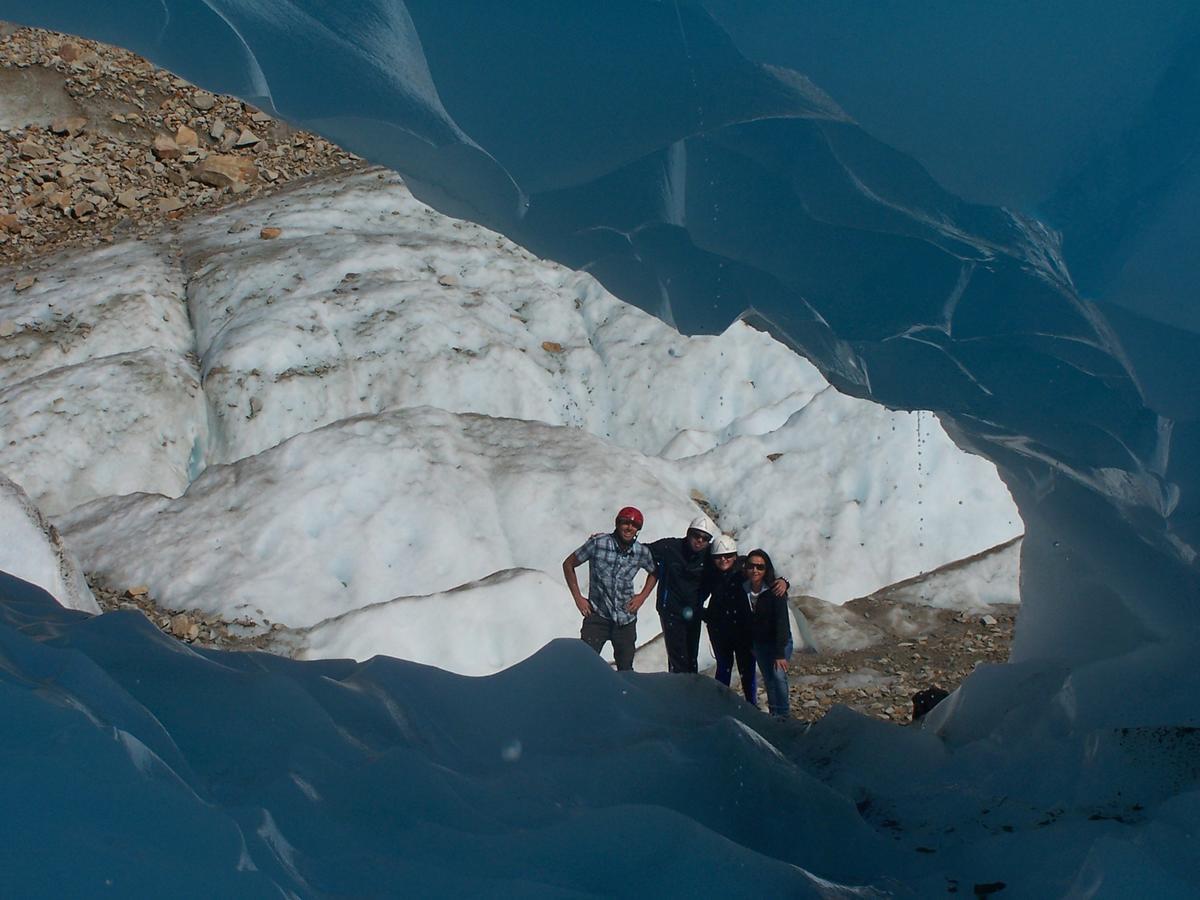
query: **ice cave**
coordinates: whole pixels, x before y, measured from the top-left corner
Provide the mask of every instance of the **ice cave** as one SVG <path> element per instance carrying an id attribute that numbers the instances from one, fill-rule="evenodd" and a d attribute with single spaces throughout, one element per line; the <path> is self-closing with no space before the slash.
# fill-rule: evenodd
<path id="1" fill-rule="evenodd" d="M 1019 615 L 1010 663 L 979 669 L 917 729 L 891 726 L 836 711 L 801 733 L 748 717 L 699 684 L 615 674 L 568 642 L 554 642 L 504 673 L 476 680 L 393 659 L 304 661 L 183 652 L 131 619 L 61 610 L 39 591 L 3 575 L 4 798 L 8 816 L 0 879 L 12 896 L 272 896 L 590 896 L 775 891 L 791 896 L 1194 897 L 1200 886 L 1200 336 L 1200 231 L 1200 13 L 1181 0 L 988 6 L 950 2 L 822 5 L 804 0 L 517 0 L 502 5 L 420 0 L 38 0 L 0 0 L 0 18 L 126 46 L 204 88 L 235 94 L 397 172 L 420 201 L 500 233 L 531 253 L 592 275 L 609 291 L 687 334 L 719 334 L 741 316 L 799 351 L 842 393 L 896 410 L 930 410 L 958 446 L 995 464 L 1024 521 Z M 233 692 L 244 698 L 221 715 L 196 711 Z"/>

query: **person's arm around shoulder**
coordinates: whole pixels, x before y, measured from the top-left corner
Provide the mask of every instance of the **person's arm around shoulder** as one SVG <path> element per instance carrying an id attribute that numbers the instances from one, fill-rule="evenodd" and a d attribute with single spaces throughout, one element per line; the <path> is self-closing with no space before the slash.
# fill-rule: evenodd
<path id="1" fill-rule="evenodd" d="M 669 541 L 669 538 L 660 538 L 652 542 L 641 544 L 651 556 L 656 565 L 660 563 Z"/>
<path id="2" fill-rule="evenodd" d="M 590 545 L 594 539 L 590 539 L 580 549 L 568 555 L 564 560 L 562 565 L 564 577 L 575 604 L 581 615 L 585 617 L 591 615 L 594 611 L 588 599 L 581 594 L 575 569 L 587 559 L 580 557 L 580 552 L 584 553 L 586 557 L 590 557 Z"/>

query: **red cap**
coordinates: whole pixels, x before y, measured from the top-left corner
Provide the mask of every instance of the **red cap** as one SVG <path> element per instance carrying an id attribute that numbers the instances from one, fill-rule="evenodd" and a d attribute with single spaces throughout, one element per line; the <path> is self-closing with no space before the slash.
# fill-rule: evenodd
<path id="1" fill-rule="evenodd" d="M 618 520 L 623 518 L 628 519 L 633 521 L 639 529 L 643 526 L 644 520 L 642 512 L 637 508 L 630 506 L 625 506 L 618 512 L 616 517 Z"/>

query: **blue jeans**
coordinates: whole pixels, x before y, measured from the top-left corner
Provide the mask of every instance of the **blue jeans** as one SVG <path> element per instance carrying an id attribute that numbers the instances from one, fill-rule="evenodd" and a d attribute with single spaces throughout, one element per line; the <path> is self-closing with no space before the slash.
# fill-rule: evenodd
<path id="1" fill-rule="evenodd" d="M 776 653 L 774 645 L 755 644 L 754 652 L 764 680 L 764 687 L 767 695 L 769 714 L 785 719 L 789 716 L 788 682 L 787 673 L 775 667 Z M 789 640 L 784 650 L 784 659 L 791 659 L 794 644 Z"/>

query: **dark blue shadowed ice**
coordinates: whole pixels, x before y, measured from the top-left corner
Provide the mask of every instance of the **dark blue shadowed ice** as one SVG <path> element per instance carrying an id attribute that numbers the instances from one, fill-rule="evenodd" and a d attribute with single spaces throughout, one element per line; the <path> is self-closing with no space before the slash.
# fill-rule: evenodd
<path id="1" fill-rule="evenodd" d="M 481 221 L 543 255 L 591 272 L 617 294 L 692 332 L 715 332 L 745 313 L 811 358 L 840 390 L 894 407 L 934 410 L 959 444 L 996 462 L 1026 525 L 1014 675 L 993 679 L 999 697 L 967 711 L 968 689 L 943 713 L 945 734 L 1012 735 L 1014 718 L 1049 723 L 1021 741 L 1102 730 L 1200 727 L 1194 660 L 1200 644 L 1200 322 L 1197 214 L 1200 202 L 1200 16 L 1185 2 L 1025 4 L 861 4 L 525 0 L 496 4 L 417 0 L 166 0 L 0 2 L 0 16 L 122 44 L 210 89 L 237 93 L 405 175 L 417 195 L 447 212 Z M 213 846 L 235 839 L 214 825 Z M 835 877 L 872 879 L 862 868 Z"/>

